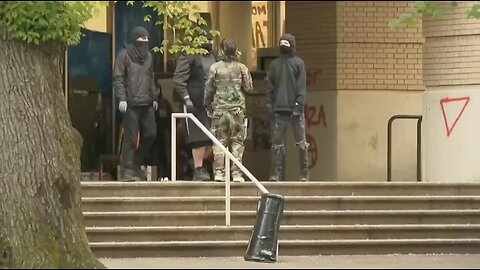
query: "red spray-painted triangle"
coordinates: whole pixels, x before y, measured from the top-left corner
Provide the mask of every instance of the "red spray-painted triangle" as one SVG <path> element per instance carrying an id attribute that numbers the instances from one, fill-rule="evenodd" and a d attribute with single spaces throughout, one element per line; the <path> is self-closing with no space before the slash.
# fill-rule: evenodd
<path id="1" fill-rule="evenodd" d="M 451 134 L 456 125 L 470 101 L 470 97 L 462 97 L 460 98 L 444 98 L 440 100 L 440 103 L 442 110 L 444 120 L 448 138 Z M 462 109 L 458 115 L 457 116 L 454 122 L 450 127 L 446 117 L 445 108 L 445 104 L 453 102 L 459 102 L 461 101 L 465 102 Z"/>

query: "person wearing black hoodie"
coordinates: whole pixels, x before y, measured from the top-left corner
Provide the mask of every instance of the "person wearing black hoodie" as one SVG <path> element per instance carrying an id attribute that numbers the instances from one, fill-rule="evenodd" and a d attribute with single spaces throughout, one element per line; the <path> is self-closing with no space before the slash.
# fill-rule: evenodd
<path id="1" fill-rule="evenodd" d="M 309 175 L 308 144 L 306 140 L 304 108 L 306 100 L 306 73 L 304 61 L 300 57 L 296 56 L 296 41 L 293 35 L 287 33 L 281 36 L 279 43 L 280 51 L 280 56 L 271 63 L 268 70 L 267 75 L 266 103 L 267 111 L 273 121 L 273 130 L 271 151 L 272 157 L 272 167 L 271 174 L 269 178 L 270 181 L 279 181 L 282 173 L 282 161 L 285 156 L 285 144 L 288 125 L 293 125 L 296 145 L 299 149 L 300 173 L 300 181 L 309 181 Z"/>
<path id="2" fill-rule="evenodd" d="M 192 113 L 206 128 L 210 127 L 210 119 L 204 106 L 204 98 L 206 83 L 209 72 L 210 66 L 216 62 L 216 60 L 212 52 L 213 48 L 212 43 L 213 36 L 208 34 L 207 37 L 209 41 L 201 46 L 209 52 L 205 55 L 200 54 L 192 55 L 181 55 L 177 61 L 176 67 L 173 78 L 174 88 L 175 92 L 182 101 L 184 105 L 184 112 Z M 204 160 L 207 161 L 212 152 L 212 142 L 206 134 L 192 121 L 188 120 L 186 123 L 188 138 L 188 142 L 192 149 L 192 154 L 194 161 L 194 169 L 192 181 L 210 181 L 211 177 L 210 172 L 212 168 L 206 168 Z"/>
<path id="3" fill-rule="evenodd" d="M 148 41 L 149 33 L 144 27 L 135 27 L 131 32 L 128 45 L 118 53 L 113 73 L 113 85 L 117 99 L 119 100 L 119 111 L 125 114 L 123 121 L 124 135 L 122 150 L 120 180 L 126 181 L 145 180 L 146 178 L 141 169 L 143 164 L 156 137 L 156 130 L 154 110 L 157 110 L 158 106 L 157 98 L 158 92 L 155 86 L 153 64 L 153 58 L 149 50 L 149 45 Z M 139 129 L 141 133 L 140 147 L 135 151 Z"/>

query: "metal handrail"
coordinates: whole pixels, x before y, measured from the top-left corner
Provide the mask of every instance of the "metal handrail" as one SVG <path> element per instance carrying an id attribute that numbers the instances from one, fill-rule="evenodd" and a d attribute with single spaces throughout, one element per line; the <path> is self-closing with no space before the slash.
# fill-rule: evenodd
<path id="1" fill-rule="evenodd" d="M 392 142 L 392 126 L 394 121 L 398 119 L 416 119 L 417 121 L 417 178 L 417 182 L 421 182 L 421 143 L 421 131 L 422 115 L 394 115 L 389 119 L 387 127 L 387 182 L 391 182 L 392 170 L 391 166 L 392 160 L 391 154 Z"/>
<path id="2" fill-rule="evenodd" d="M 212 141 L 216 145 L 225 153 L 225 192 L 226 222 L 226 226 L 230 226 L 231 220 L 231 213 L 230 204 L 231 200 L 230 189 L 230 160 L 237 165 L 244 174 L 260 189 L 263 194 L 269 193 L 267 189 L 261 184 L 239 160 L 234 157 L 228 149 L 224 147 L 220 141 L 191 113 L 172 113 L 171 120 L 172 127 L 171 132 L 172 143 L 171 148 L 171 164 L 172 162 L 171 175 L 172 181 L 176 181 L 176 118 L 187 118 L 193 121 Z"/>

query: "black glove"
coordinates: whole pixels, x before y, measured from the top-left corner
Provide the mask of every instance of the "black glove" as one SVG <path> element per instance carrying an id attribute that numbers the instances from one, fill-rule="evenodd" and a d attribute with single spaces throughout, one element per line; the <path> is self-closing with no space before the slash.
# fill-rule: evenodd
<path id="1" fill-rule="evenodd" d="M 193 113 L 195 112 L 195 108 L 190 98 L 188 97 L 183 101 L 185 101 L 185 105 L 187 108 L 187 112 Z"/>
<path id="2" fill-rule="evenodd" d="M 299 115 L 303 114 L 304 108 L 303 106 L 297 103 L 295 103 L 295 107 L 294 107 L 292 115 L 295 116 L 301 116 Z"/>

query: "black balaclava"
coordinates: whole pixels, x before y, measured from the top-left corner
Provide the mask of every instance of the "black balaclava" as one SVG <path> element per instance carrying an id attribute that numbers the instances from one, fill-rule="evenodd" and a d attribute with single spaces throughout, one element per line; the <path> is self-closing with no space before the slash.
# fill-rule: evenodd
<path id="1" fill-rule="evenodd" d="M 140 37 L 148 37 L 149 35 L 148 31 L 144 27 L 138 26 L 133 29 L 130 34 L 129 40 L 129 44 L 127 46 L 127 52 L 129 56 L 132 61 L 139 64 L 143 63 L 147 60 L 149 56 L 148 52 L 149 52 L 149 42 L 136 41 Z"/>
<path id="2" fill-rule="evenodd" d="M 282 35 L 279 42 L 280 52 L 283 55 L 291 56 L 295 55 L 296 49 L 296 43 L 295 38 L 292 34 L 286 33 L 283 35 Z"/>

